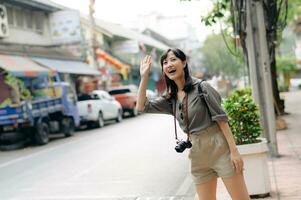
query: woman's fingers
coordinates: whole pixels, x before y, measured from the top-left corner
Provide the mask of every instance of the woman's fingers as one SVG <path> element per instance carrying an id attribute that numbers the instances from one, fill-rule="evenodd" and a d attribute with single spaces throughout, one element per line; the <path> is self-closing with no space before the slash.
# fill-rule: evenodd
<path id="1" fill-rule="evenodd" d="M 243 161 L 243 160 L 240 154 L 238 153 L 240 152 L 233 151 L 235 152 L 231 152 L 231 159 L 234 169 L 236 173 L 242 173 L 244 164 Z"/>
<path id="2" fill-rule="evenodd" d="M 237 162 L 235 161 L 232 163 L 234 164 L 234 168 L 236 173 L 240 173 L 239 172 L 238 166 L 239 167 Z"/>
<path id="3" fill-rule="evenodd" d="M 152 64 L 151 57 L 150 55 L 146 55 L 140 63 L 140 75 L 143 76 L 149 73 Z"/>
<path id="4" fill-rule="evenodd" d="M 149 67 L 151 67 L 152 62 L 151 57 L 152 56 L 149 56 L 148 61 Z"/>
<path id="5" fill-rule="evenodd" d="M 146 62 L 148 58 L 148 56 L 146 55 L 143 60 L 143 63 L 147 63 Z"/>
<path id="6" fill-rule="evenodd" d="M 148 56 L 145 56 L 143 60 L 143 63 L 146 63 L 147 62 Z"/>
<path id="7" fill-rule="evenodd" d="M 235 170 L 237 173 L 241 173 L 243 170 L 243 162 L 240 158 L 239 160 L 234 160 L 233 163 Z"/>
<path id="8" fill-rule="evenodd" d="M 148 54 L 147 63 L 151 63 L 151 56 L 149 55 Z"/>
<path id="9" fill-rule="evenodd" d="M 146 68 L 150 68 L 151 66 L 151 56 L 147 55 L 145 58 L 144 64 Z"/>
<path id="10" fill-rule="evenodd" d="M 144 59 L 145 64 L 146 63 L 150 63 L 151 61 L 151 56 L 150 55 L 146 55 Z"/>

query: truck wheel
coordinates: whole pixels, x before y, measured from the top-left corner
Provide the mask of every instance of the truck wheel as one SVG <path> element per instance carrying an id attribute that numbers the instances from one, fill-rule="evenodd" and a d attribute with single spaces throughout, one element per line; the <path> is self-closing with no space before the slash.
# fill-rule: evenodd
<path id="1" fill-rule="evenodd" d="M 19 132 L 21 131 L 17 131 L 15 132 L 9 132 L 0 134 L 0 144 L 12 144 L 20 141 L 25 139 L 26 137 L 25 133 Z"/>
<path id="2" fill-rule="evenodd" d="M 34 136 L 35 143 L 39 145 L 43 145 L 48 143 L 49 141 L 49 127 L 47 123 L 42 121 L 43 122 L 37 122 L 36 126 L 36 130 Z"/>
<path id="3" fill-rule="evenodd" d="M 103 127 L 104 125 L 104 121 L 102 113 L 100 112 L 98 116 L 98 121 L 96 121 L 96 127 L 99 128 Z"/>
<path id="4" fill-rule="evenodd" d="M 75 130 L 75 127 L 74 122 L 72 118 L 64 118 L 63 121 L 62 125 L 63 129 L 63 133 L 64 133 L 66 137 L 69 137 L 73 135 Z"/>
<path id="5" fill-rule="evenodd" d="M 94 121 L 90 121 L 88 122 L 87 123 L 87 129 L 91 129 L 95 128 L 96 124 Z"/>
<path id="6" fill-rule="evenodd" d="M 3 151 L 7 151 L 19 149 L 24 148 L 28 142 L 28 140 L 22 140 L 16 143 L 10 144 L 5 144 L 7 145 L 1 144 L 0 146 L 0 150 Z"/>
<path id="7" fill-rule="evenodd" d="M 123 118 L 123 113 L 121 109 L 119 110 L 118 111 L 118 115 L 116 119 L 116 122 L 121 122 Z"/>

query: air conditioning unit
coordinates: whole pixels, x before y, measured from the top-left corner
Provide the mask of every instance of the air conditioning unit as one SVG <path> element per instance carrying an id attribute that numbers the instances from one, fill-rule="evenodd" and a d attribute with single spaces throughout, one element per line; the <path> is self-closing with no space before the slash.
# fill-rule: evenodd
<path id="1" fill-rule="evenodd" d="M 0 5 L 0 38 L 7 37 L 9 36 L 9 30 L 8 25 L 7 12 L 6 7 L 4 5 Z"/>

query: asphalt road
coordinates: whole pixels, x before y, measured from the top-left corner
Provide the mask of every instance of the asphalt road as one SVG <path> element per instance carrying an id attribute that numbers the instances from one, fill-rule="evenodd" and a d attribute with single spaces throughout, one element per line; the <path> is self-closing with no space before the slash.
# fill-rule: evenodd
<path id="1" fill-rule="evenodd" d="M 100 129 L 85 130 L 77 132 L 73 137 L 67 138 L 60 136 L 53 137 L 50 143 L 44 146 L 32 146 L 24 149 L 7 152 L 0 152 L 0 200 L 93 200 L 135 199 L 136 200 L 175 199 L 191 200 L 194 196 L 194 190 L 189 173 L 189 161 L 187 157 L 187 151 L 182 154 L 176 153 L 174 149 L 175 144 L 174 137 L 173 118 L 165 115 L 144 114 L 134 118 L 128 118 L 117 124 L 111 123 Z M 185 137 L 178 128 L 180 137 Z"/>

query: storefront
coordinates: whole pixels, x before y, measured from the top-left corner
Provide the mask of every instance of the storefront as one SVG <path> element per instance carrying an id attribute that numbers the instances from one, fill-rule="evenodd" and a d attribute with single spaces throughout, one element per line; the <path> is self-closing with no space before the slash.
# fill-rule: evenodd
<path id="1" fill-rule="evenodd" d="M 98 84 L 101 77 L 100 72 L 97 70 L 92 68 L 87 64 L 83 62 L 79 61 L 69 60 L 61 60 L 55 59 L 41 58 L 33 57 L 32 59 L 39 64 L 48 68 L 56 71 L 59 73 L 61 80 L 65 81 L 70 83 L 72 87 L 76 90 L 77 94 L 84 92 L 90 92 L 93 90 L 98 89 Z"/>

